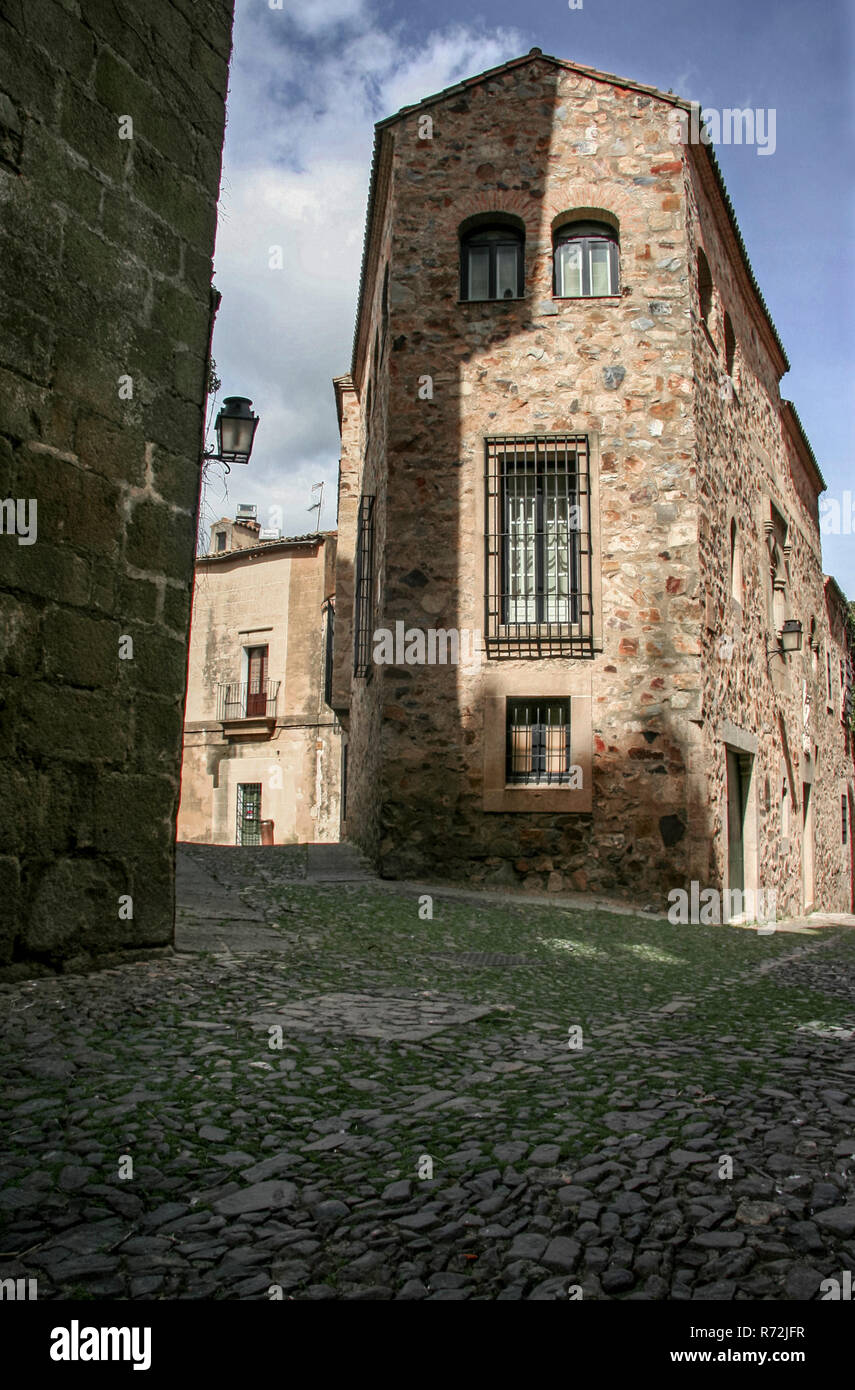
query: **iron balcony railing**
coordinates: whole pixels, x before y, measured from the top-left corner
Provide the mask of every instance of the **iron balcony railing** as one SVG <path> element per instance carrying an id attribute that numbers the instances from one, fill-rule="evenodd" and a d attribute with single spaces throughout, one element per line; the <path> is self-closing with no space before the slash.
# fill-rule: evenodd
<path id="1" fill-rule="evenodd" d="M 246 683 L 220 683 L 217 688 L 217 719 L 221 722 L 261 717 L 274 718 L 276 714 L 276 705 L 280 681 L 276 680 L 261 682 L 256 690 Z"/>

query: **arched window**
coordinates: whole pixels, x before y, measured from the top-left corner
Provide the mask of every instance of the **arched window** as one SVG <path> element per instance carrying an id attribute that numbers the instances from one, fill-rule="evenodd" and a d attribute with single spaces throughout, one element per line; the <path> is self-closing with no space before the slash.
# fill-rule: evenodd
<path id="1" fill-rule="evenodd" d="M 709 330 L 713 295 L 713 283 L 708 262 L 703 250 L 699 248 L 697 255 L 697 285 L 701 320 Z"/>
<path id="2" fill-rule="evenodd" d="M 731 319 L 729 314 L 725 311 L 724 320 L 725 354 L 726 372 L 731 381 L 734 377 L 736 346 L 736 341 Z"/>
<path id="3" fill-rule="evenodd" d="M 568 223 L 557 228 L 554 234 L 554 295 L 560 298 L 599 297 L 619 294 L 619 267 L 618 234 L 611 225 L 595 221 Z"/>
<path id="4" fill-rule="evenodd" d="M 478 225 L 461 237 L 461 300 L 476 301 L 519 298 L 524 295 L 524 237 L 522 231 L 511 225 Z"/>

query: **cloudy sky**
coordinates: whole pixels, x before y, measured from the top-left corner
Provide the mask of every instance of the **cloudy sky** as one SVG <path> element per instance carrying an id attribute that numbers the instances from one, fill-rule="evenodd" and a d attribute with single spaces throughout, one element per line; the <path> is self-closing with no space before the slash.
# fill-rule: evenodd
<path id="1" fill-rule="evenodd" d="M 430 0 L 237 0 L 214 282 L 223 295 L 213 346 L 223 394 L 248 394 L 261 418 L 251 463 L 222 482 L 214 474 L 206 497 L 208 516 L 231 515 L 237 502 L 256 502 L 260 521 L 294 535 L 316 528 L 310 488 L 321 479 L 326 485 L 322 527 L 334 527 L 338 434 L 331 377 L 349 370 L 374 122 L 425 96 L 538 46 L 546 52 L 676 92 L 705 106 L 775 109 L 776 151 L 763 157 L 751 146 L 719 146 L 717 153 L 758 280 L 792 363 L 781 392 L 795 402 L 842 517 L 839 535 L 824 535 L 825 568 L 855 596 L 855 520 L 846 490 L 855 498 L 852 422 L 852 221 L 844 190 L 852 187 L 853 10 L 840 0 L 811 5 L 799 0 L 721 0 L 705 7 L 680 0 L 583 0 L 580 10 L 561 0 L 531 0 L 523 7 L 506 0 Z"/>

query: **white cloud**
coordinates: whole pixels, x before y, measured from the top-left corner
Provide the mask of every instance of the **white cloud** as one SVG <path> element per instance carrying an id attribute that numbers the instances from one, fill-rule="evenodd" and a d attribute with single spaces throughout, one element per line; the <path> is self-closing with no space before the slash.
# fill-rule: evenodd
<path id="1" fill-rule="evenodd" d="M 482 31 L 459 23 L 411 38 L 403 25 L 385 28 L 360 0 L 312 0 L 300 18 L 260 6 L 238 6 L 214 280 L 223 297 L 214 336 L 214 354 L 225 394 L 246 394 L 262 418 L 248 470 L 230 473 L 228 499 L 209 488 L 208 507 L 223 515 L 238 501 L 258 503 L 260 519 L 274 506 L 283 508 L 283 530 L 297 535 L 314 524 L 307 512 L 312 482 L 326 480 L 323 526 L 334 527 L 338 434 L 331 378 L 349 370 L 375 120 L 524 51 L 523 36 L 511 30 Z M 282 247 L 283 268 L 270 269 L 271 247 Z M 301 40 L 293 28 L 297 25 L 326 41 Z"/>

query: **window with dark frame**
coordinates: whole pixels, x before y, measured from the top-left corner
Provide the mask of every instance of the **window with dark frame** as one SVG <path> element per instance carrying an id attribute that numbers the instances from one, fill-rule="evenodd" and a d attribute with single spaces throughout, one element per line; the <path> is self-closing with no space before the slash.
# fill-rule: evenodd
<path id="1" fill-rule="evenodd" d="M 226 531 L 221 531 L 216 534 L 216 549 L 218 553 L 226 549 Z"/>
<path id="2" fill-rule="evenodd" d="M 461 271 L 460 296 L 463 301 L 486 301 L 519 298 L 524 296 L 524 237 L 522 231 L 510 225 L 476 227 L 461 238 Z"/>
<path id="3" fill-rule="evenodd" d="M 374 507 L 375 499 L 373 495 L 364 495 L 360 498 L 356 558 L 354 626 L 354 676 L 367 678 L 371 672 L 371 646 L 373 631 L 373 598 L 374 590 L 373 577 L 374 555 Z"/>
<path id="4" fill-rule="evenodd" d="M 570 783 L 572 776 L 571 743 L 571 699 L 508 698 L 506 705 L 506 782 L 510 784 L 551 785 Z"/>
<path id="5" fill-rule="evenodd" d="M 614 296 L 619 294 L 619 264 L 618 233 L 609 224 L 592 221 L 565 224 L 554 232 L 554 263 L 553 294 L 559 298 L 585 298 Z"/>
<path id="6" fill-rule="evenodd" d="M 842 841 L 843 846 L 848 845 L 848 801 L 846 793 L 841 793 L 841 815 L 842 819 L 841 823 Z"/>
<path id="7" fill-rule="evenodd" d="M 487 438 L 486 443 L 486 641 L 489 653 L 499 656 L 593 656 L 592 565 L 589 453 L 587 436 L 552 435 Z"/>

